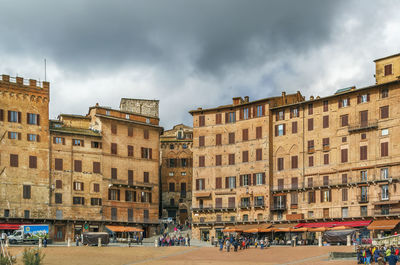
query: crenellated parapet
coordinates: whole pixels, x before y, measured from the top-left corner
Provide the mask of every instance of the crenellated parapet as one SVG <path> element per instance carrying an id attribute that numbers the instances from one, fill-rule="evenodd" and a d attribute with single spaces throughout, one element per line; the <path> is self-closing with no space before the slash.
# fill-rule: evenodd
<path id="1" fill-rule="evenodd" d="M 14 98 L 24 100 L 28 100 L 32 102 L 44 103 L 48 103 L 49 99 L 49 92 L 50 86 L 49 82 L 43 81 L 39 81 L 32 79 L 25 79 L 21 77 L 12 77 L 4 74 L 0 76 L 0 96 L 5 97 Z"/>

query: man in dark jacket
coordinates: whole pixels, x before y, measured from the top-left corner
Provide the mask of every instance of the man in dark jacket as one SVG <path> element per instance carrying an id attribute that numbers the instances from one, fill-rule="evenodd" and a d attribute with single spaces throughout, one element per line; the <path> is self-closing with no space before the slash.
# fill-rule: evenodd
<path id="1" fill-rule="evenodd" d="M 396 265 L 398 260 L 398 256 L 394 255 L 393 251 L 390 255 L 390 256 L 387 257 L 387 262 L 388 260 L 389 265 Z"/>

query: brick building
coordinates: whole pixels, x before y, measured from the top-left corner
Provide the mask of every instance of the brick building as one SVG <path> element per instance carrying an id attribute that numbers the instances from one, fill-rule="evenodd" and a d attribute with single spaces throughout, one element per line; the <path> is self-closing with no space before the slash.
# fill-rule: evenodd
<path id="1" fill-rule="evenodd" d="M 193 130 L 191 127 L 181 124 L 173 126 L 173 129 L 165 131 L 160 138 L 161 150 L 161 180 L 162 202 L 162 218 L 172 217 L 177 223 L 184 224 L 191 221 L 192 193 L 192 154 Z"/>
<path id="2" fill-rule="evenodd" d="M 159 140 L 162 129 L 159 124 L 157 100 L 122 99 L 120 111 L 97 105 L 90 108 L 86 116 L 61 114 L 57 120 L 49 120 L 49 82 L 40 83 L 33 80 L 26 82 L 21 78 L 11 79 L 3 74 L 0 83 L 0 179 L 0 221 L 7 223 L 25 223 L 44 222 L 50 224 L 50 237 L 57 241 L 63 241 L 85 231 L 105 231 L 105 225 L 137 226 L 144 229 L 146 236 L 154 235 L 158 226 L 159 202 Z"/>
<path id="3" fill-rule="evenodd" d="M 204 110 L 200 108 L 190 112 L 193 116 L 194 134 L 194 146 L 193 150 L 194 164 L 193 220 L 194 226 L 193 235 L 202 239 L 216 235 L 227 225 L 269 222 L 295 222 L 354 220 L 369 219 L 383 217 L 397 217 L 400 212 L 400 197 L 396 192 L 399 181 L 400 149 L 396 141 L 399 137 L 399 109 L 396 104 L 400 101 L 400 54 L 376 60 L 376 85 L 357 89 L 353 87 L 338 90 L 333 95 L 323 98 L 317 97 L 306 100 L 299 94 L 261 100 L 250 102 L 234 97 L 232 105 Z M 260 118 L 257 110 L 259 105 L 265 106 Z M 266 176 L 264 183 L 262 175 Z M 261 174 L 260 181 L 257 174 Z"/>

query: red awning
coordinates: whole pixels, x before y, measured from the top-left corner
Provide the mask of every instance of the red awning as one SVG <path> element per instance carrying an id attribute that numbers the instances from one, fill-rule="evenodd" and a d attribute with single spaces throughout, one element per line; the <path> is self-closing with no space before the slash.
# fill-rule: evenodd
<path id="1" fill-rule="evenodd" d="M 0 230 L 15 230 L 19 229 L 22 224 L 14 224 L 0 223 Z"/>
<path id="2" fill-rule="evenodd" d="M 360 227 L 367 226 L 371 223 L 371 221 L 367 221 L 363 220 L 364 221 L 352 221 L 334 222 L 330 222 L 310 223 L 301 223 L 295 226 L 295 228 L 305 227 L 309 228 L 326 227 L 328 228 L 340 226 L 356 227 Z"/>

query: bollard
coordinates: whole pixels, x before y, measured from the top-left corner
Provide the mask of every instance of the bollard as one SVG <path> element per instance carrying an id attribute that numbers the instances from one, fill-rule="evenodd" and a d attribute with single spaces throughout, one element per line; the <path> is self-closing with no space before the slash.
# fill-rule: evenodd
<path id="1" fill-rule="evenodd" d="M 71 240 L 68 236 L 67 242 L 67 246 L 70 247 L 71 247 Z"/>
<path id="2" fill-rule="evenodd" d="M 39 238 L 39 245 L 38 243 L 39 246 L 37 247 L 41 248 L 42 246 L 42 238 Z"/>
<path id="3" fill-rule="evenodd" d="M 155 247 L 158 247 L 158 241 L 159 240 L 155 239 Z"/>
<path id="4" fill-rule="evenodd" d="M 296 239 L 298 238 L 294 237 L 293 238 L 293 247 L 297 247 L 296 246 L 297 241 L 296 243 L 297 240 Z"/>
<path id="5" fill-rule="evenodd" d="M 101 243 L 101 238 L 99 236 L 98 241 L 98 247 L 101 247 L 102 241 Z"/>
<path id="6" fill-rule="evenodd" d="M 347 246 L 351 246 L 351 240 L 350 235 L 347 235 Z"/>
<path id="7" fill-rule="evenodd" d="M 323 236 L 319 235 L 318 240 L 318 246 L 321 247 L 322 245 L 322 237 Z"/>

